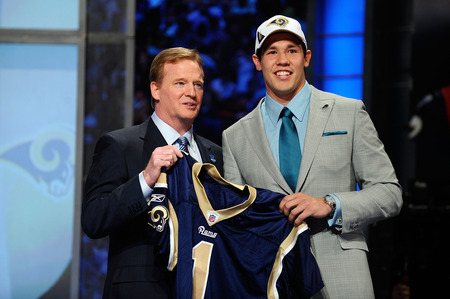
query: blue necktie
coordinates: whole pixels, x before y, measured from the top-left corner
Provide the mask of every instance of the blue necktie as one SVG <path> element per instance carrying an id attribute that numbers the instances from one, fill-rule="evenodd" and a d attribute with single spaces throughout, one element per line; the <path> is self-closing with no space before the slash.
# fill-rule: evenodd
<path id="1" fill-rule="evenodd" d="M 185 136 L 181 136 L 174 142 L 179 144 L 179 149 L 184 152 L 189 153 L 188 148 L 188 143 L 189 143 L 186 137 Z"/>
<path id="2" fill-rule="evenodd" d="M 296 188 L 302 156 L 299 140 L 297 132 L 295 125 L 292 120 L 293 113 L 286 107 L 281 111 L 280 116 L 282 122 L 280 130 L 279 143 L 279 150 L 280 170 L 286 181 L 294 192 Z"/>

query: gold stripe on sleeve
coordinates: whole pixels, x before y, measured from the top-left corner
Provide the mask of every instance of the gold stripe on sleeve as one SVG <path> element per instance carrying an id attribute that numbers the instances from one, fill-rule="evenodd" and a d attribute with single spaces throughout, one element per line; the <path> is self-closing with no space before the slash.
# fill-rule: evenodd
<path id="1" fill-rule="evenodd" d="M 267 288 L 267 294 L 268 298 L 278 298 L 278 292 L 276 288 L 276 283 L 282 271 L 283 266 L 282 262 L 284 258 L 292 249 L 295 245 L 299 235 L 303 232 L 308 229 L 306 222 L 302 222 L 298 227 L 293 227 L 290 233 L 282 243 L 279 248 L 277 253 L 271 273 L 269 277 Z"/>
<path id="2" fill-rule="evenodd" d="M 170 201 L 171 200 L 168 200 L 169 208 L 169 216 L 170 238 L 170 254 L 169 258 L 168 267 L 167 267 L 169 271 L 172 271 L 177 264 L 178 250 L 178 227 L 179 229 L 177 216 L 174 208 Z"/>

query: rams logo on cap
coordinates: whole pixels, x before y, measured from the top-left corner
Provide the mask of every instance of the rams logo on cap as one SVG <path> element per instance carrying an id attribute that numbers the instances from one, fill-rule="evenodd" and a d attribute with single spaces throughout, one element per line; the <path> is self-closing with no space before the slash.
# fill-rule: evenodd
<path id="1" fill-rule="evenodd" d="M 266 26 L 268 26 L 273 25 L 271 24 L 276 25 L 283 28 L 286 27 L 289 22 L 286 18 L 282 17 L 279 17 L 275 19 Z"/>

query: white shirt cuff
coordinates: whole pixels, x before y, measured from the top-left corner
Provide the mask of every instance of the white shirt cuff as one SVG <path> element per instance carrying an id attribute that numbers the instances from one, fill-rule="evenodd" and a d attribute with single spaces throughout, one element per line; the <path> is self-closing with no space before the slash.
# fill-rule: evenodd
<path id="1" fill-rule="evenodd" d="M 144 178 L 143 171 L 140 173 L 139 174 L 139 180 L 142 192 L 144 197 L 147 198 L 152 194 L 153 190 L 152 188 L 148 186 Z"/>

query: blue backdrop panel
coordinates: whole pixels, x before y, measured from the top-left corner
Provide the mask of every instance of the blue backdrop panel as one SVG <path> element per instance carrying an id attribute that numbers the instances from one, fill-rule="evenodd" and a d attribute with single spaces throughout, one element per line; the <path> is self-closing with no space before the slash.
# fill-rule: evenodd
<path id="1" fill-rule="evenodd" d="M 74 213 L 74 179 L 77 91 L 77 45 L 0 44 L 0 213 L 0 298 L 36 298 L 44 294 L 56 284 L 70 265 L 73 247 Z"/>

